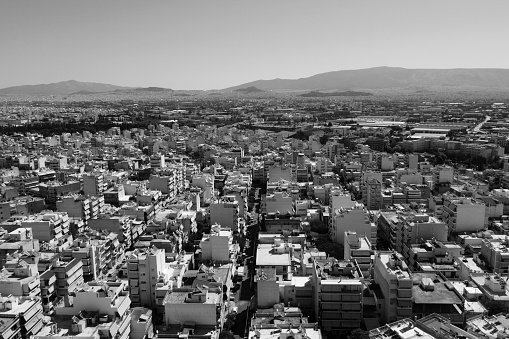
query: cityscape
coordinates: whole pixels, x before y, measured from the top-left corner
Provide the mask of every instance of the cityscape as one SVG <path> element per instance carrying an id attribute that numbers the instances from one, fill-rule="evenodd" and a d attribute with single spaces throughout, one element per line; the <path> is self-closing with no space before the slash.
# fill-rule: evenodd
<path id="1" fill-rule="evenodd" d="M 504 14 L 502 1 L 478 8 L 469 0 L 461 8 L 431 0 L 416 4 L 423 14 L 397 0 L 392 5 L 370 2 L 372 11 L 341 1 L 313 5 L 289 1 L 234 4 L 229 1 L 137 4 L 128 1 L 109 3 L 48 0 L 34 5 L 24 1 L 0 4 L 0 31 L 12 32 L 14 40 L 0 36 L 5 62 L 0 63 L 0 186 L 0 339 L 509 339 L 509 67 L 501 44 L 492 56 L 484 55 L 483 44 L 495 44 L 504 34 L 492 27 L 487 12 L 498 18 Z M 331 23 L 335 11 L 361 13 L 395 35 L 388 42 L 408 39 L 405 31 L 373 13 L 376 9 L 390 18 L 397 9 L 411 16 L 422 39 L 447 26 L 442 20 L 433 29 L 419 20 L 440 9 L 437 16 L 451 18 L 449 25 L 475 31 L 470 22 L 458 19 L 479 15 L 479 48 L 460 59 L 461 47 L 442 48 L 440 59 L 430 52 L 417 61 L 399 45 L 387 54 L 399 65 L 379 66 L 383 56 L 367 55 L 379 40 L 336 61 L 318 53 L 314 63 L 307 52 L 296 53 L 292 30 L 309 32 L 322 46 L 337 33 L 310 26 L 321 24 L 339 29 L 356 21 L 351 17 Z M 261 52 L 240 66 L 232 66 L 250 45 Z M 430 49 L 448 46 L 450 35 L 437 36 L 429 41 Z M 351 48 L 367 32 L 360 29 L 342 41 Z M 30 43 L 48 43 L 35 55 L 20 51 Z M 308 18 L 310 27 L 278 27 Z M 25 14 L 35 25 L 12 28 Z M 209 42 L 221 49 L 235 41 L 240 48 L 219 53 Z M 465 31 L 450 29 L 455 40 L 464 37 Z M 170 32 L 172 43 L 154 43 Z M 308 11 L 313 8 L 331 11 L 318 16 Z M 303 47 L 316 43 L 300 35 Z M 131 20 L 137 19 L 140 36 L 136 35 Z M 273 53 L 274 64 L 266 60 L 265 52 Z M 114 28 L 97 33 L 112 21 Z M 40 34 L 31 30 L 42 22 Z M 143 49 L 146 41 L 155 49 Z M 331 49 L 335 57 L 344 51 Z M 199 3 L 203 10 L 191 11 Z"/>

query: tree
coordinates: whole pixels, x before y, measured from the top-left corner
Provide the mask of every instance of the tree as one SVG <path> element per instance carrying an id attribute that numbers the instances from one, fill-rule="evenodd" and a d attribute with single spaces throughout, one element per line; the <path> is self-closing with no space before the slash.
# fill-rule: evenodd
<path id="1" fill-rule="evenodd" d="M 219 339 L 235 339 L 235 338 L 232 332 L 228 330 L 222 330 L 219 335 L 218 338 Z"/>
<path id="2" fill-rule="evenodd" d="M 488 315 L 490 316 L 495 315 L 501 313 L 505 313 L 509 312 L 509 308 L 502 302 L 498 301 L 489 301 L 484 304 L 485 307 L 488 311 Z"/>
<path id="3" fill-rule="evenodd" d="M 347 337 L 347 339 L 369 339 L 369 335 L 367 331 L 364 331 L 360 329 L 356 329 L 352 331 L 351 332 Z"/>
<path id="4" fill-rule="evenodd" d="M 235 324 L 236 316 L 234 313 L 230 313 L 228 314 L 227 314 L 223 327 L 223 331 L 229 331 L 233 328 Z"/>
<path id="5" fill-rule="evenodd" d="M 329 230 L 328 225 L 321 221 L 317 220 L 312 220 L 310 223 L 310 228 L 312 232 L 315 232 L 319 234 L 328 234 Z"/>
<path id="6" fill-rule="evenodd" d="M 329 239 L 327 239 L 319 238 L 315 240 L 315 245 L 318 250 L 326 253 L 328 256 L 333 257 L 339 260 L 343 260 L 344 258 L 344 246 L 338 243 L 334 242 Z"/>
<path id="7" fill-rule="evenodd" d="M 323 145 L 325 145 L 329 139 L 329 135 L 325 134 L 323 135 L 319 138 L 320 143 Z"/>

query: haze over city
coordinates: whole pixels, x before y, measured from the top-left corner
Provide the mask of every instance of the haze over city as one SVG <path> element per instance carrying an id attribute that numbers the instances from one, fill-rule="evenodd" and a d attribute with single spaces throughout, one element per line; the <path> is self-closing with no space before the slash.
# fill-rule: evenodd
<path id="1" fill-rule="evenodd" d="M 287 78 L 294 79 L 331 71 L 386 66 L 413 68 L 509 68 L 507 37 L 509 22 L 506 17 L 509 7 L 507 0 L 482 2 L 466 0 L 436 1 L 269 1 L 264 0 L 247 2 L 233 1 L 80 1 L 70 0 L 23 1 L 1 1 L 0 6 L 0 44 L 2 51 L 0 87 L 57 82 L 71 79 L 88 82 L 98 82 L 126 86 L 157 86 L 176 89 L 220 89 L 260 79 Z"/>

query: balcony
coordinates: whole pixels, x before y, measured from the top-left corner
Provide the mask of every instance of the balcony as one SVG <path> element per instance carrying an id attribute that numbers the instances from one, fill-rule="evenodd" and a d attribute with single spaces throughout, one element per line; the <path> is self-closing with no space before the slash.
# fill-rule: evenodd
<path id="1" fill-rule="evenodd" d="M 397 300 L 397 305 L 398 309 L 403 308 L 411 308 L 413 303 L 411 299 L 410 297 L 410 299 L 400 300 L 402 299 Z"/>

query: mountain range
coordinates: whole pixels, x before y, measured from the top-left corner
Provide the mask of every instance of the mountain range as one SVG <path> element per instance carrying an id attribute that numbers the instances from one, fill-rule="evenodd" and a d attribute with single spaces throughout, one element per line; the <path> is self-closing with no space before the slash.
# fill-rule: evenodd
<path id="1" fill-rule="evenodd" d="M 228 90 L 236 90 L 240 88 L 255 87 L 261 90 L 270 91 L 340 90 L 376 89 L 407 88 L 411 87 L 422 88 L 442 86 L 453 87 L 509 88 L 509 69 L 484 69 L 480 68 L 472 69 L 409 69 L 393 67 L 377 67 L 367 69 L 335 71 L 314 75 L 306 78 L 292 79 L 259 80 L 228 88 Z"/>
<path id="2" fill-rule="evenodd" d="M 394 67 L 376 67 L 365 69 L 336 71 L 318 74 L 306 78 L 292 79 L 259 80 L 213 92 L 245 94 L 261 94 L 265 91 L 285 92 L 320 91 L 353 91 L 360 90 L 409 89 L 419 91 L 436 88 L 458 91 L 475 88 L 489 90 L 509 89 L 509 69 L 489 69 L 477 68 L 467 69 L 463 68 L 453 69 L 409 69 Z M 117 86 L 108 84 L 84 82 L 70 80 L 62 82 L 47 84 L 17 86 L 0 89 L 0 95 L 56 95 L 91 94 L 113 92 L 159 92 L 166 93 L 174 91 L 170 89 L 155 87 L 140 88 Z"/>
<path id="3" fill-rule="evenodd" d="M 78 94 L 89 94 L 105 92 L 110 92 L 118 90 L 127 90 L 132 88 L 100 83 L 82 82 L 72 80 L 48 84 L 28 85 L 17 86 L 0 89 L 0 94 L 13 94 L 36 95 L 67 95 L 75 93 Z"/>

